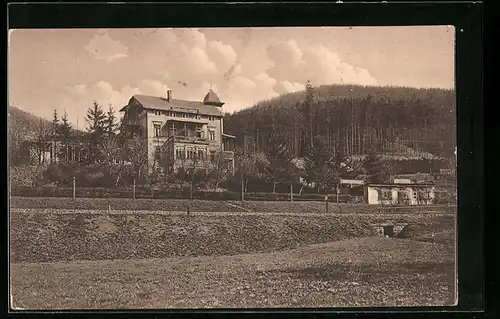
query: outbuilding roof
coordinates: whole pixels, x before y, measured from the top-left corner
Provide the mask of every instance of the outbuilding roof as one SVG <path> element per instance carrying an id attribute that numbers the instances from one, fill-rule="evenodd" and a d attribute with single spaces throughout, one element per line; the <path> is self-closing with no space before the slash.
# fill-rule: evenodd
<path id="1" fill-rule="evenodd" d="M 435 184 L 429 183 L 384 183 L 368 183 L 367 186 L 380 187 L 431 187 L 435 186 Z"/>
<path id="2" fill-rule="evenodd" d="M 178 111 L 182 112 L 184 108 L 186 112 L 192 111 L 196 111 L 200 114 L 214 116 L 223 116 L 223 114 L 220 109 L 221 108 L 211 105 L 205 104 L 199 101 L 190 101 L 186 100 L 172 99 L 169 101 L 165 98 L 153 96 L 145 95 L 134 95 L 131 100 L 135 99 L 141 106 L 147 109 L 159 110 L 172 111 Z M 125 106 L 119 111 L 125 111 L 130 104 Z"/>

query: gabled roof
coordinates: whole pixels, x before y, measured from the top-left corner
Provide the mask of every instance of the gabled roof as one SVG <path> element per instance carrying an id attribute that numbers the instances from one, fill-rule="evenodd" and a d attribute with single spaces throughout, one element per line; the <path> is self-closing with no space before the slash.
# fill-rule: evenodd
<path id="1" fill-rule="evenodd" d="M 134 95 L 131 100 L 134 99 L 143 107 L 147 109 L 161 110 L 170 111 L 182 111 L 183 108 L 187 111 L 197 110 L 199 114 L 215 116 L 223 116 L 223 114 L 218 107 L 210 105 L 206 105 L 202 102 L 173 99 L 167 102 L 167 99 L 160 97 L 145 95 Z M 125 111 L 129 105 L 124 107 L 119 111 Z"/>

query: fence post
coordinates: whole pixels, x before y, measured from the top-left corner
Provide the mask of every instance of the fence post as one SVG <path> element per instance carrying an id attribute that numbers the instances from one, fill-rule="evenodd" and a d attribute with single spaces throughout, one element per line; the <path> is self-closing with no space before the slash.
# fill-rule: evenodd
<path id="1" fill-rule="evenodd" d="M 293 182 L 290 186 L 290 199 L 292 203 L 293 201 Z"/>
<path id="2" fill-rule="evenodd" d="M 244 201 L 244 182 L 242 177 L 241 182 L 241 201 Z"/>
<path id="3" fill-rule="evenodd" d="M 73 177 L 73 199 L 76 199 L 76 179 L 77 178 Z"/>
<path id="4" fill-rule="evenodd" d="M 136 197 L 136 181 L 134 177 L 133 182 L 133 199 L 137 198 Z"/>
<path id="5" fill-rule="evenodd" d="M 336 197 L 336 201 L 338 205 L 339 202 L 339 195 L 340 191 L 339 186 L 337 183 L 336 194 L 337 192 Z"/>
<path id="6" fill-rule="evenodd" d="M 328 197 L 326 194 L 324 200 L 325 198 L 325 209 L 327 215 L 328 213 Z"/>

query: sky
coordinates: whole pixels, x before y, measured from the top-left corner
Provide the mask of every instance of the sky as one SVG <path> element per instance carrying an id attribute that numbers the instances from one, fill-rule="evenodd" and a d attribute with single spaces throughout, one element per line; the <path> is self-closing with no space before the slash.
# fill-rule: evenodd
<path id="1" fill-rule="evenodd" d="M 73 126 L 83 129 L 86 110 L 95 99 L 107 110 L 110 104 L 118 112 L 135 93 L 165 97 L 168 89 L 172 90 L 173 99 L 201 101 L 210 88 L 216 92 L 224 104 L 223 111 L 232 112 L 250 107 L 260 100 L 269 99 L 290 92 L 303 90 L 307 79 L 315 86 L 327 84 L 358 84 L 362 85 L 454 88 L 454 28 L 449 26 L 413 26 L 409 27 L 329 27 L 152 29 L 22 29 L 9 31 L 8 46 L 8 92 L 9 104 L 50 120 L 55 109 L 60 114 L 66 112 Z"/>

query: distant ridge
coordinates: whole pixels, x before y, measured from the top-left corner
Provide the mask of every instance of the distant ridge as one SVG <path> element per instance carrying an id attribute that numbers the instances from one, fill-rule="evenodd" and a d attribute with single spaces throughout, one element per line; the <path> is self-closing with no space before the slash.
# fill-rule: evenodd
<path id="1" fill-rule="evenodd" d="M 399 86 L 368 86 L 351 84 L 333 84 L 331 85 L 322 85 L 315 88 L 315 98 L 321 101 L 345 98 L 363 98 L 370 95 L 376 100 L 382 98 L 388 98 L 392 100 L 402 99 L 414 97 L 424 100 L 432 99 L 439 104 L 451 96 L 455 96 L 455 89 L 433 88 L 419 88 Z M 260 101 L 253 106 L 264 107 L 273 104 L 280 103 L 285 104 L 298 102 L 303 102 L 305 89 L 291 93 L 286 93 L 274 98 Z"/>
<path id="2" fill-rule="evenodd" d="M 303 105 L 306 95 L 305 84 L 304 90 L 287 94 L 268 100 L 258 102 L 252 107 L 225 116 L 225 131 L 236 136 L 235 144 L 239 148 L 249 148 L 266 153 L 280 145 L 285 146 L 297 157 L 305 157 L 311 136 L 321 136 L 330 148 L 342 155 L 365 155 L 372 151 L 380 155 L 397 156 L 408 159 L 413 158 L 451 157 L 456 145 L 456 95 L 453 89 L 380 86 L 340 85 L 335 84 L 315 87 L 310 92 L 310 107 Z"/>

